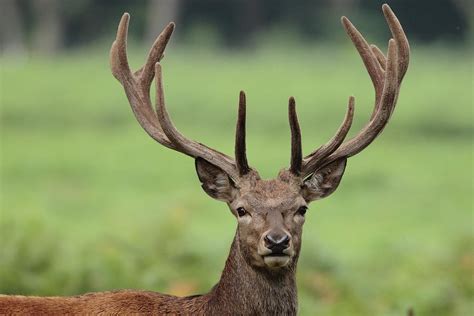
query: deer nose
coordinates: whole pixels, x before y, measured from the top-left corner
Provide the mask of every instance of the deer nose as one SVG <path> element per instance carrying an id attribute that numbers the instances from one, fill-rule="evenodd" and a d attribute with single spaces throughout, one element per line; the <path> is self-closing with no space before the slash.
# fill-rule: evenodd
<path id="1" fill-rule="evenodd" d="M 272 253 L 280 253 L 284 250 L 289 247 L 290 238 L 286 233 L 284 234 L 275 234 L 269 233 L 265 237 L 264 236 L 265 246 L 271 250 L 272 250 Z"/>

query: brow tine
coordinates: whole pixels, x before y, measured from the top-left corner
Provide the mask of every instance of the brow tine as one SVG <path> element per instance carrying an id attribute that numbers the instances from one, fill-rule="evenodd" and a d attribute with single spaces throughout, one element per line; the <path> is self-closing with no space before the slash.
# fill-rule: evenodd
<path id="1" fill-rule="evenodd" d="M 296 175 L 300 175 L 302 167 L 302 154 L 301 133 L 296 111 L 296 106 L 294 97 L 290 97 L 289 100 L 288 109 L 289 121 L 291 133 L 291 154 L 290 171 Z"/>
<path id="2" fill-rule="evenodd" d="M 247 159 L 246 152 L 246 96 L 244 91 L 240 91 L 239 98 L 238 117 L 236 126 L 235 143 L 235 158 L 238 171 L 240 176 L 247 174 L 250 170 Z"/>

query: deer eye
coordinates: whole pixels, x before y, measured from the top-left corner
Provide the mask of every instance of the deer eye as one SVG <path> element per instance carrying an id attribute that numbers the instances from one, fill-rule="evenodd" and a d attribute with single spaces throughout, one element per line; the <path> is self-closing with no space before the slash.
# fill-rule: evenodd
<path id="1" fill-rule="evenodd" d="M 302 206 L 298 208 L 297 213 L 298 214 L 302 216 L 304 216 L 308 208 L 306 207 L 308 206 Z"/>
<path id="2" fill-rule="evenodd" d="M 239 217 L 242 217 L 246 215 L 247 213 L 247 211 L 242 207 L 238 207 L 236 210 Z"/>

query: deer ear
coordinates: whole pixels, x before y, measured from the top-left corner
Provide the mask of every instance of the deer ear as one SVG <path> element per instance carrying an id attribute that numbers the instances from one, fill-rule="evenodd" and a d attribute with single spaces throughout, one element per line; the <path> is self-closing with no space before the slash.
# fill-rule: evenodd
<path id="1" fill-rule="evenodd" d="M 324 198 L 328 196 L 335 191 L 338 186 L 343 175 L 346 167 L 347 158 L 336 160 L 336 161 L 313 173 L 310 177 L 305 180 L 302 188 L 303 196 L 308 202 Z"/>
<path id="2" fill-rule="evenodd" d="M 234 183 L 231 179 L 228 174 L 218 167 L 210 163 L 203 159 L 199 157 L 195 159 L 195 165 L 197 174 L 202 185 L 203 190 L 210 196 L 215 199 L 227 202 L 231 202 L 234 198 L 236 193 L 236 189 Z"/>

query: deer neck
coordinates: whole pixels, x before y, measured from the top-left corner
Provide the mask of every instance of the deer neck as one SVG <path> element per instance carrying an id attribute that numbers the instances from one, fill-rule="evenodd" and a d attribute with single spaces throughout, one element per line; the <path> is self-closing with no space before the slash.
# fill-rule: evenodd
<path id="1" fill-rule="evenodd" d="M 264 314 L 279 315 L 296 315 L 297 309 L 297 293 L 295 277 L 296 260 L 287 270 L 280 272 L 271 272 L 265 269 L 256 268 L 248 264 L 242 254 L 239 243 L 238 232 L 234 238 L 227 261 L 219 282 L 212 290 L 209 294 L 209 299 L 208 304 L 209 314 L 216 315 L 218 314 L 225 315 L 239 310 L 238 314 L 247 315 L 260 315 Z"/>

